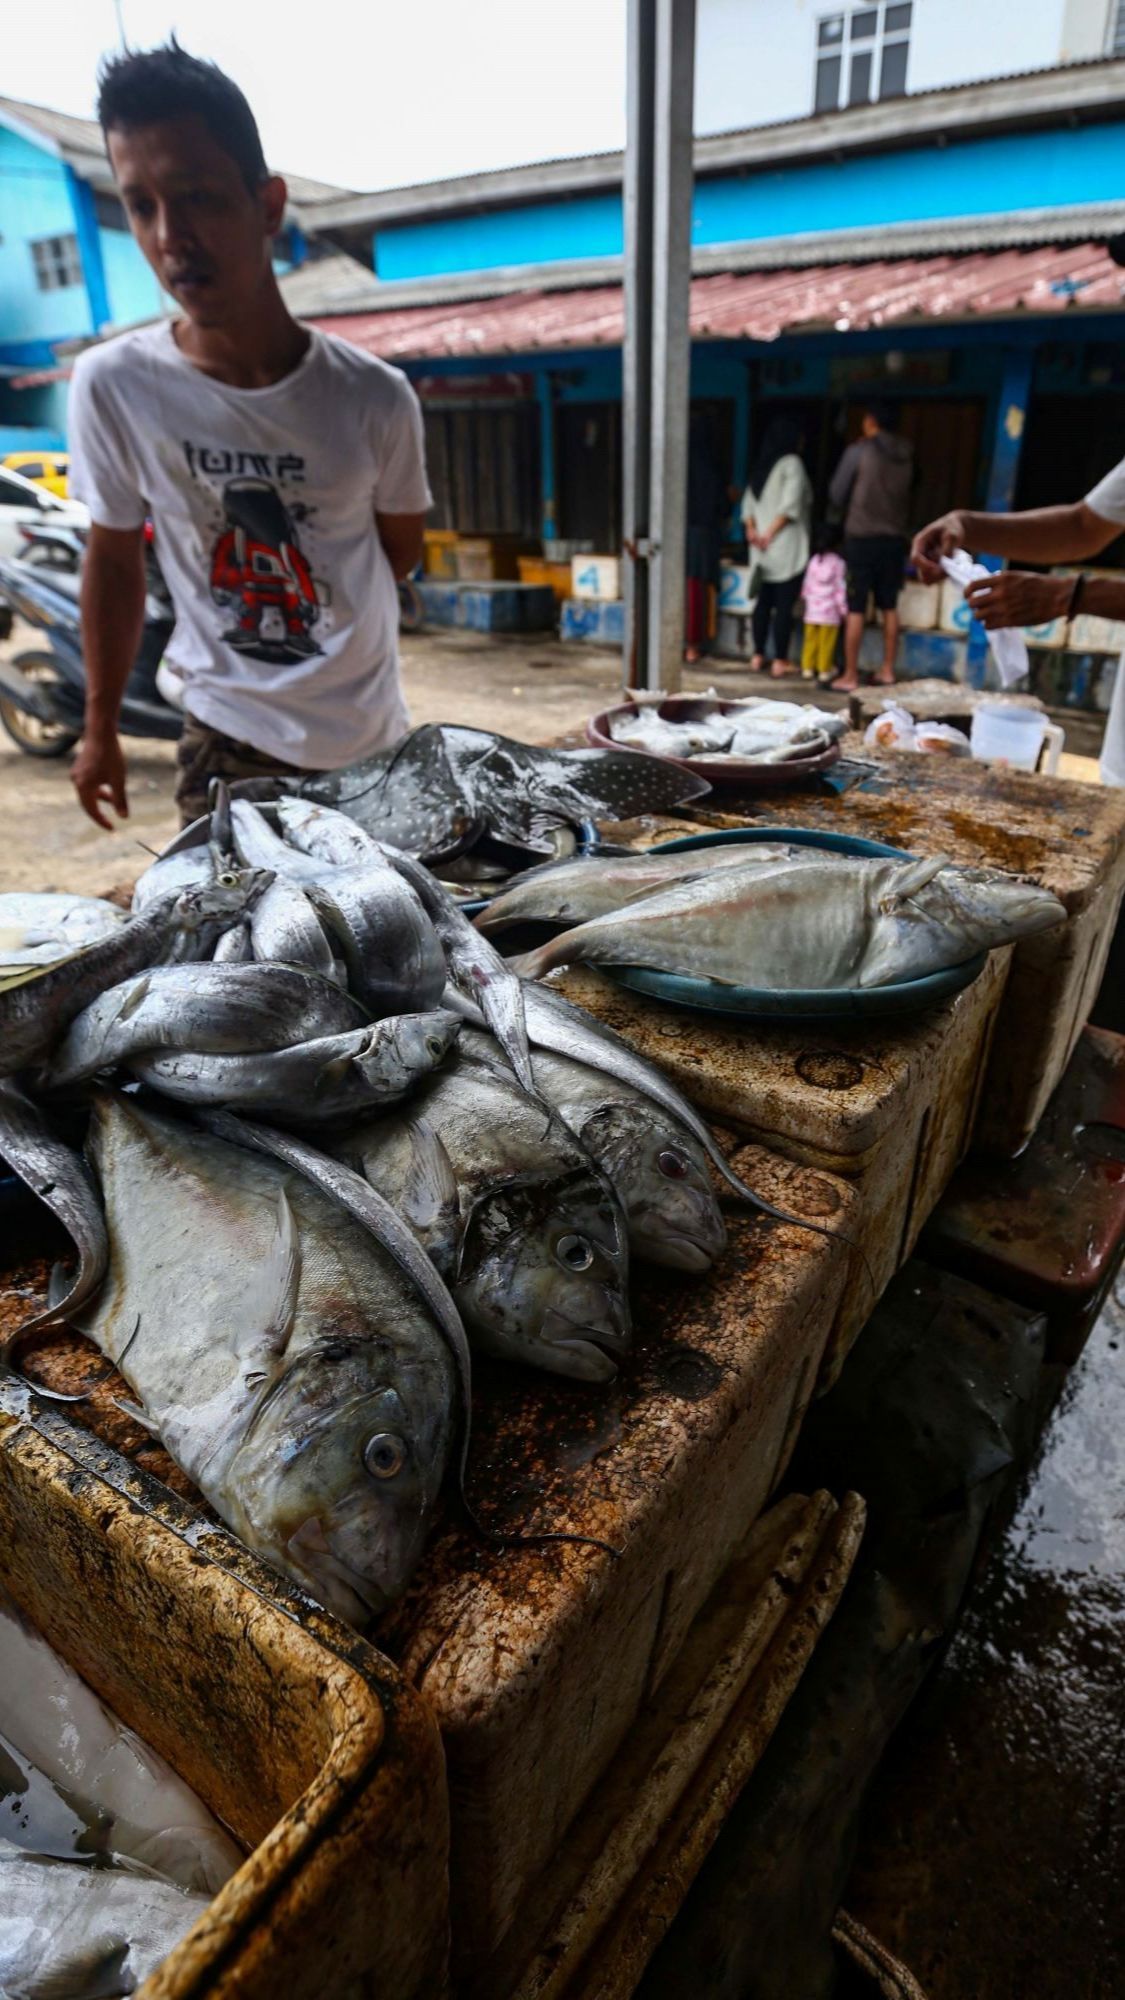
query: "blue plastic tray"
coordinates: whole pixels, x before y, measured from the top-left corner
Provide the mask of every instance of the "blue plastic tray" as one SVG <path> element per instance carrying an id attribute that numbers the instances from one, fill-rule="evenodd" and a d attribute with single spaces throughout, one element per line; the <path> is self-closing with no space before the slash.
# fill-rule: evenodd
<path id="1" fill-rule="evenodd" d="M 627 989 L 681 1008 L 751 1021 L 792 1021 L 810 1019 L 845 1021 L 867 1021 L 916 1013 L 945 1000 L 971 984 L 982 972 L 989 954 L 982 952 L 961 964 L 918 979 L 869 988 L 773 989 L 738 986 L 638 967 L 605 965 L 599 969 Z M 828 831 L 777 826 L 758 826 L 687 837 L 662 844 L 651 852 L 677 852 L 709 847 L 771 841 L 815 847 L 841 853 L 911 859 L 907 851 L 876 841 Z"/>

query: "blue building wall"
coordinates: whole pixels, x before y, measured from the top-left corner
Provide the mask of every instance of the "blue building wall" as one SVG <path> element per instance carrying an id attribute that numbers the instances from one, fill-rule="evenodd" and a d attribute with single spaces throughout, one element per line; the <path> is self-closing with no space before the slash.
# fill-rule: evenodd
<path id="1" fill-rule="evenodd" d="M 939 149 L 932 147 L 704 180 L 695 187 L 692 240 L 702 247 L 808 232 L 1017 211 L 1025 208 L 1120 200 L 1125 189 L 1125 123 L 1107 124 L 967 140 Z M 494 211 L 390 226 L 377 231 L 374 264 L 381 279 L 407 279 L 507 265 L 617 255 L 624 245 L 621 201 L 617 194 L 600 194 Z"/>
<path id="2" fill-rule="evenodd" d="M 161 291 L 156 279 L 128 230 L 102 229 L 98 231 L 110 308 L 110 321 L 118 327 L 150 319 L 161 311 Z"/>
<path id="3" fill-rule="evenodd" d="M 534 205 L 390 226 L 377 232 L 374 248 L 374 267 L 380 278 L 389 280 L 519 264 L 618 255 L 622 248 L 622 206 L 616 192 Z"/>
<path id="4" fill-rule="evenodd" d="M 84 284 L 44 292 L 38 288 L 30 243 L 44 237 L 72 234 L 75 227 L 65 168 L 48 153 L 6 128 L 0 128 L 0 359 L 8 358 L 9 346 L 19 350 L 9 357 L 17 361 L 50 359 L 49 342 L 88 334 L 92 327 Z"/>

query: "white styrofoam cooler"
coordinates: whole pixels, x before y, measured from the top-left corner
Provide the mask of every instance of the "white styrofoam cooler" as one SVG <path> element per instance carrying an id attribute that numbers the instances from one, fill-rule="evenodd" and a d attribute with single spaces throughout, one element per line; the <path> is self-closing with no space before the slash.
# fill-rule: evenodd
<path id="1" fill-rule="evenodd" d="M 749 566 L 723 561 L 720 566 L 719 612 L 750 612 L 754 607 L 757 594 L 751 595 L 751 579 L 757 573 Z"/>
<path id="2" fill-rule="evenodd" d="M 922 631 L 932 630 L 938 622 L 941 587 L 936 584 L 930 585 L 914 580 L 907 580 L 900 591 L 897 608 L 902 627 L 907 630 Z"/>

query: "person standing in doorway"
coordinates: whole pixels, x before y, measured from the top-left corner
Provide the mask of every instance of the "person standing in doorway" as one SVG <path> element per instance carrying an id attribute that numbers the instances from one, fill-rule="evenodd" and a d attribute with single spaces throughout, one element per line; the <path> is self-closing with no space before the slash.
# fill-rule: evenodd
<path id="1" fill-rule="evenodd" d="M 904 578 L 910 527 L 910 504 L 916 476 L 912 445 L 896 434 L 894 406 L 874 400 L 863 413 L 860 439 L 845 449 L 830 485 L 830 505 L 844 525 L 843 553 L 847 570 L 848 613 L 845 630 L 845 671 L 833 684 L 838 690 L 855 690 L 859 685 L 859 657 L 868 604 L 872 597 L 883 618 L 884 660 L 875 677 L 879 685 L 893 685 L 899 630 L 897 605 Z"/>
<path id="2" fill-rule="evenodd" d="M 88 349 L 76 362 L 70 396 L 71 491 L 89 506 L 92 523 L 82 581 L 82 630 L 87 679 L 85 731 L 71 774 L 83 809 L 108 829 L 107 809 L 127 815 L 125 764 L 117 726 L 122 694 L 139 646 L 144 614 L 144 523 L 149 514 L 177 618 L 168 657 L 186 682 L 176 799 L 185 822 L 205 810 L 209 779 L 339 768 L 399 739 L 409 725 L 399 678 L 397 581 L 419 561 L 429 496 L 418 400 L 403 374 L 342 340 L 297 323 L 287 310 L 273 270 L 273 244 L 285 217 L 286 184 L 267 169 L 253 113 L 234 81 L 172 42 L 169 46 L 112 58 L 100 76 L 99 115 L 118 191 L 134 238 L 179 314 Z"/>
<path id="3" fill-rule="evenodd" d="M 715 633 L 724 523 L 730 512 L 727 483 L 722 474 L 712 409 L 692 408 L 690 420 L 687 501 L 685 663 L 695 665 L 709 648 Z"/>
<path id="4" fill-rule="evenodd" d="M 772 650 L 771 676 L 778 679 L 790 673 L 789 652 L 794 612 L 808 559 L 813 490 L 801 455 L 802 437 L 796 422 L 781 415 L 768 422 L 741 505 L 750 569 L 758 572 L 759 588 L 752 616 L 754 654 L 749 664 L 751 671 L 761 673 Z"/>

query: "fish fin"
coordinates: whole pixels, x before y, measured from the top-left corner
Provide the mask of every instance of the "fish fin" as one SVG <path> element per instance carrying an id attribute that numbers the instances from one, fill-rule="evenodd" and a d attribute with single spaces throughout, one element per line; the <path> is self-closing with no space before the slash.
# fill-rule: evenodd
<path id="1" fill-rule="evenodd" d="M 147 996 L 151 988 L 151 982 L 147 974 L 132 984 L 115 1017 L 117 1023 L 126 1021 L 135 1013 Z"/>
<path id="2" fill-rule="evenodd" d="M 271 1355 L 280 1358 L 286 1351 L 294 1327 L 301 1272 L 301 1251 L 299 1237 L 285 1184 L 278 1191 L 275 1233 L 262 1281 L 271 1308 L 265 1323 L 266 1349 Z"/>
<path id="3" fill-rule="evenodd" d="M 424 1118 L 411 1122 L 407 1129 L 411 1150 L 411 1162 L 403 1187 L 401 1210 L 406 1220 L 423 1235 L 430 1235 L 437 1229 L 444 1231 L 451 1224 L 459 1227 L 459 1190 L 449 1154 L 438 1134 Z"/>
<path id="4" fill-rule="evenodd" d="M 113 1398 L 114 1406 L 131 1420 L 137 1423 L 155 1438 L 160 1439 L 160 1430 L 141 1406 L 134 1401 L 120 1398 Z"/>
<path id="5" fill-rule="evenodd" d="M 314 1095 L 341 1083 L 349 1071 L 355 1059 L 352 1054 L 345 1054 L 327 1060 L 316 1076 L 313 1087 Z"/>
<path id="6" fill-rule="evenodd" d="M 920 858 L 902 870 L 893 887 L 879 902 L 880 912 L 891 915 L 921 889 L 927 886 L 944 869 L 950 865 L 948 857 L 943 855 Z"/>

